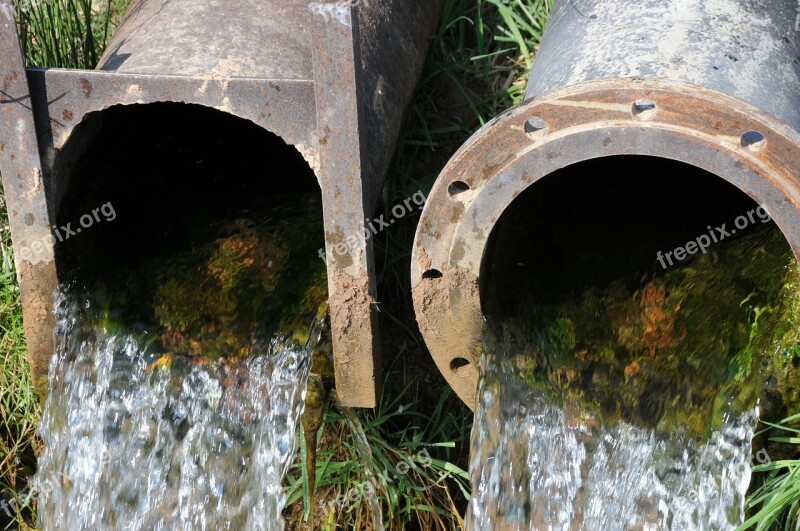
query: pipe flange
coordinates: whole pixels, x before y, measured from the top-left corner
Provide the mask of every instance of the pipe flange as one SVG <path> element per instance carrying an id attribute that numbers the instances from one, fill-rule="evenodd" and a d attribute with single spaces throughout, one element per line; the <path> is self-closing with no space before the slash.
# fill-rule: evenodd
<path id="1" fill-rule="evenodd" d="M 690 84 L 656 79 L 627 78 L 591 82 L 537 96 L 498 116 L 471 137 L 446 166 L 430 193 L 414 242 L 411 273 L 414 306 L 420 329 L 437 366 L 457 394 L 470 408 L 475 408 L 482 326 L 480 274 L 483 256 L 493 228 L 512 201 L 533 183 L 554 171 L 586 160 L 619 155 L 642 155 L 676 160 L 709 171 L 734 185 L 766 208 L 787 239 L 796 256 L 800 256 L 800 134 L 782 122 L 752 106 L 718 92 Z"/>

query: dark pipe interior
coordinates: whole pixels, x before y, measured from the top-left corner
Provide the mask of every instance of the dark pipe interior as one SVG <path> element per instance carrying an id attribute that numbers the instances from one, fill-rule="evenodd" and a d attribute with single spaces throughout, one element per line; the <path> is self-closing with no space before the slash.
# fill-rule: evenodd
<path id="1" fill-rule="evenodd" d="M 559 304 L 591 287 L 604 288 L 613 280 L 658 272 L 662 269 L 657 260 L 657 252 L 668 252 L 724 223 L 730 231 L 736 217 L 758 207 L 750 197 L 720 178 L 699 168 L 667 159 L 638 156 L 619 156 L 591 160 L 567 167 L 547 176 L 520 194 L 504 213 L 493 230 L 482 265 L 482 304 L 487 315 L 500 318 L 513 315 L 532 299 L 547 304 Z"/>
<path id="2" fill-rule="evenodd" d="M 252 122 L 206 107 L 175 103 L 158 103 L 146 105 L 117 106 L 89 116 L 79 127 L 60 156 L 62 163 L 55 182 L 62 183 L 57 217 L 59 228 L 71 222 L 73 231 L 80 227 L 82 231 L 56 246 L 62 281 L 79 269 L 92 280 L 121 266 L 132 267 L 143 258 L 172 254 L 188 245 L 187 234 L 218 220 L 248 217 L 266 205 L 277 204 L 297 196 L 310 195 L 319 197 L 319 189 L 314 173 L 296 149 Z M 116 217 L 110 222 L 104 212 L 98 212 L 90 228 L 82 228 L 80 222 L 82 216 L 107 203 L 112 204 Z"/>
<path id="3" fill-rule="evenodd" d="M 751 198 L 719 177 L 698 168 L 672 160 L 635 156 L 620 156 L 587 161 L 550 174 L 521 193 L 506 210 L 494 228 L 482 262 L 481 286 L 482 306 L 493 331 L 511 334 L 532 362 L 537 383 L 554 395 L 576 397 L 608 419 L 620 418 L 639 426 L 679 425 L 702 438 L 718 419 L 711 405 L 722 396 L 745 412 L 759 395 L 762 418 L 777 421 L 794 411 L 792 395 L 782 391 L 786 356 L 794 356 L 792 332 L 785 336 L 786 322 L 774 320 L 794 307 L 782 297 L 793 253 L 785 239 L 766 213 Z M 663 268 L 658 258 L 706 235 L 722 226 L 728 235 L 718 243 L 710 243 L 706 257 L 696 249 Z M 777 352 L 775 338 L 789 338 Z M 754 221 L 738 222 L 751 211 Z M 515 355 L 514 347 L 504 348 L 504 354 Z M 759 321 L 759 307 L 766 317 Z"/>

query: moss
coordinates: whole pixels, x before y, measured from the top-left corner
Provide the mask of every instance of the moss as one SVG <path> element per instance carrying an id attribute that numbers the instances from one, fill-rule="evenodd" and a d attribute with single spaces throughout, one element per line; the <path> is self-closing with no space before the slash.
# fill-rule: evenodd
<path id="1" fill-rule="evenodd" d="M 742 411 L 753 408 L 769 375 L 774 375 L 782 403 L 796 411 L 800 405 L 798 327 L 798 271 L 791 252 L 778 228 L 768 225 L 667 271 L 655 271 L 635 279 L 625 278 L 614 281 L 602 292 L 595 287 L 557 306 L 544 306 L 531 302 L 525 312 L 505 326 L 506 339 L 512 339 L 518 347 L 520 374 L 531 386 L 544 391 L 557 403 L 578 403 L 583 409 L 607 422 L 625 421 L 659 430 L 687 430 L 695 437 L 705 437 L 721 423 L 724 412 L 732 409 Z"/>
<path id="2" fill-rule="evenodd" d="M 110 331 L 146 330 L 154 351 L 162 355 L 203 358 L 238 357 L 251 355 L 267 337 L 280 330 L 294 337 L 301 344 L 307 344 L 312 323 L 326 311 L 327 287 L 325 264 L 318 256 L 318 249 L 323 246 L 323 226 L 319 199 L 300 197 L 267 206 L 247 218 L 215 222 L 209 227 L 198 228 L 187 236 L 187 244 L 181 249 L 164 251 L 143 259 L 132 267 L 120 268 L 113 274 L 96 275 L 104 280 L 90 285 L 100 311 L 96 317 L 101 325 Z"/>

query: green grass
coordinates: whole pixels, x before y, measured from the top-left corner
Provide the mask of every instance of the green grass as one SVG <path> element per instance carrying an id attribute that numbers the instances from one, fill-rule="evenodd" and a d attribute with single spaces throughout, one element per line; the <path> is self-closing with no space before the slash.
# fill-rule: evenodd
<path id="1" fill-rule="evenodd" d="M 35 433 L 39 418 L 39 403 L 33 387 L 27 362 L 20 300 L 8 225 L 7 211 L 0 186 L 0 497 L 7 499 L 15 498 L 24 490 L 35 468 L 35 451 L 39 443 Z M 0 513 L 0 523 L 6 518 L 6 513 Z"/>
<path id="2" fill-rule="evenodd" d="M 776 529 L 800 531 L 800 459 L 784 459 L 757 465 L 753 468 L 753 472 L 762 482 L 761 486 L 751 493 L 747 501 L 748 514 L 753 514 L 737 531 L 752 529 L 759 531 Z M 777 424 L 766 422 L 767 428 L 756 434 L 756 436 L 775 430 L 786 433 L 784 437 L 771 437 L 770 441 L 786 444 L 800 450 L 800 430 L 791 426 L 800 419 L 800 413 L 783 420 Z"/>
<path id="3" fill-rule="evenodd" d="M 17 3 L 18 26 L 23 54 L 27 65 L 54 68 L 71 68 L 90 69 L 96 66 L 117 24 L 127 7 L 129 0 L 103 0 L 101 8 L 95 9 L 93 0 L 22 0 Z"/>
<path id="4" fill-rule="evenodd" d="M 459 529 L 463 524 L 455 497 L 459 495 L 465 499 L 469 492 L 469 477 L 466 471 L 452 462 L 454 446 L 468 442 L 471 425 L 448 410 L 452 392 L 446 390 L 430 415 L 420 413 L 418 404 L 405 402 L 411 394 L 408 386 L 397 393 L 389 391 L 383 394 L 378 409 L 357 411 L 349 423 L 343 412 L 333 408 L 327 410 L 321 432 L 316 479 L 317 492 L 313 504 L 309 504 L 308 482 L 300 459 L 288 473 L 288 505 L 297 504 L 292 513 L 291 521 L 298 527 L 307 527 L 313 520 L 313 529 L 355 529 L 370 528 L 373 516 L 368 497 L 372 491 L 380 504 L 386 529 Z M 389 371 L 386 375 L 386 381 L 402 378 L 402 371 Z M 367 448 L 360 447 L 356 438 L 362 429 Z"/>

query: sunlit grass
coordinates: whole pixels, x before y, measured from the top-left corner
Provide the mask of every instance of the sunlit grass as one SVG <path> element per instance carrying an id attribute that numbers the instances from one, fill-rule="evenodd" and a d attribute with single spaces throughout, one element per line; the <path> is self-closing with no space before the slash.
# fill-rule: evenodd
<path id="1" fill-rule="evenodd" d="M 764 531 L 772 529 L 800 530 L 800 459 L 784 459 L 756 465 L 752 473 L 765 475 L 763 484 L 750 495 L 747 501 L 747 509 L 753 515 L 738 530 L 753 529 Z M 800 430 L 792 427 L 800 418 L 800 414 L 795 414 L 776 424 L 765 422 L 769 427 L 755 435 L 759 436 L 776 428 L 787 435 L 780 437 L 771 437 L 770 441 L 800 448 Z"/>
<path id="2" fill-rule="evenodd" d="M 17 283 L 6 208 L 0 186 L 0 498 L 7 500 L 16 498 L 26 487 L 35 465 L 34 451 L 38 443 L 35 433 L 39 418 L 39 403 L 32 384 L 29 367 L 27 363 L 19 289 Z M 7 517 L 4 510 L 0 515 L 0 523 Z"/>
<path id="3" fill-rule="evenodd" d="M 334 408 L 327 410 L 321 435 L 316 475 L 316 495 L 312 504 L 304 503 L 303 515 L 296 509 L 292 518 L 295 524 L 328 530 L 339 529 L 372 529 L 372 512 L 369 502 L 369 495 L 372 491 L 380 504 L 386 529 L 407 529 L 413 525 L 415 529 L 436 530 L 459 529 L 464 525 L 454 496 L 469 497 L 469 477 L 466 471 L 454 463 L 453 447 L 468 441 L 471 425 L 452 411 L 452 394 L 448 389 L 430 415 L 420 413 L 418 404 L 414 403 L 410 386 L 398 391 L 387 385 L 390 391 L 383 394 L 378 409 L 357 411 L 354 421 L 366 435 L 369 452 L 365 452 L 356 444 L 354 431 L 342 413 Z M 311 499 L 301 460 L 294 465 L 287 478 L 288 505 Z M 399 372 L 389 371 L 386 376 L 387 381 L 401 377 Z"/>
<path id="4" fill-rule="evenodd" d="M 104 0 L 100 2 L 89 0 L 22 0 L 17 2 L 18 25 L 23 55 L 28 66 L 90 69 L 96 66 L 116 26 L 124 12 L 130 0 Z"/>

